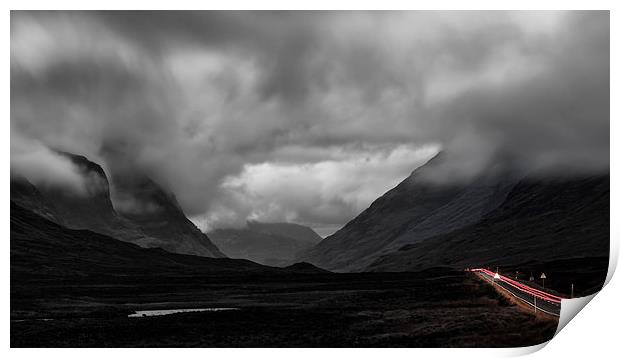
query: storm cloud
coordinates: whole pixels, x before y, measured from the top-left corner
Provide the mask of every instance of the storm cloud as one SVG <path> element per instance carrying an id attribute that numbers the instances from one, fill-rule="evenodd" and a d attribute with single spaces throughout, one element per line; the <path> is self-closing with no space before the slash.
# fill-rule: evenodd
<path id="1" fill-rule="evenodd" d="M 115 173 L 141 172 L 172 191 L 187 214 L 202 228 L 241 224 L 247 219 L 298 222 L 328 231 L 345 223 L 440 149 L 459 154 L 451 172 L 471 175 L 499 153 L 508 153 L 521 166 L 558 174 L 570 170 L 607 171 L 609 164 L 609 12 L 259 12 L 11 12 L 11 139 L 21 144 L 11 147 L 11 171 L 35 175 L 23 159 L 45 147 L 85 155 Z"/>

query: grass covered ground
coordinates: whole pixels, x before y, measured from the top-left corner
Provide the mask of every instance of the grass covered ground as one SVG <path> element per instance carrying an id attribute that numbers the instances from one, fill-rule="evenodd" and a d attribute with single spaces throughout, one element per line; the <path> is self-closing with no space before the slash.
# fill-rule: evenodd
<path id="1" fill-rule="evenodd" d="M 116 279 L 114 283 L 88 280 L 67 282 L 30 282 L 21 284 L 13 280 L 11 290 L 11 347 L 336 347 L 508 347 L 534 345 L 552 338 L 558 321 L 534 316 L 504 299 L 488 285 L 462 272 L 443 270 L 431 270 L 419 273 L 301 274 L 274 277 L 267 275 L 240 277 L 181 277 L 160 279 L 144 277 L 138 281 Z M 174 315 L 142 318 L 126 318 L 134 310 L 205 307 L 235 307 L 241 309 L 234 311 L 183 313 Z"/>

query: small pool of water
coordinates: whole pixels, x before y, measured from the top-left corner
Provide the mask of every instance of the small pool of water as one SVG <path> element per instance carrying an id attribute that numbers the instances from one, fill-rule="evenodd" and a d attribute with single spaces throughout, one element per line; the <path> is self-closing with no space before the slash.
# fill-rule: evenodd
<path id="1" fill-rule="evenodd" d="M 237 310 L 240 308 L 223 308 L 200 308 L 178 309 L 154 310 L 143 310 L 137 311 L 133 314 L 129 314 L 128 317 L 132 318 L 136 318 L 154 316 L 168 315 L 171 314 L 193 312 L 200 312 L 209 311 L 213 312 L 218 311 L 224 311 Z"/>
<path id="2" fill-rule="evenodd" d="M 55 319 L 47 318 L 35 318 L 33 319 L 11 319 L 11 322 L 23 322 L 31 320 L 42 321 L 52 321 Z"/>

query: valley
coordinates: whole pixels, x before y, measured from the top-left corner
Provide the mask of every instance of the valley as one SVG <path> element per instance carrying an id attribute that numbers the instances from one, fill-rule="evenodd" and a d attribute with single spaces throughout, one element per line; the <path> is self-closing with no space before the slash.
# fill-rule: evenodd
<path id="1" fill-rule="evenodd" d="M 417 273 L 385 273 L 258 275 L 231 277 L 207 277 L 143 278 L 138 282 L 130 279 L 96 282 L 89 280 L 66 282 L 43 282 L 27 285 L 13 285 L 11 295 L 11 347 L 458 347 L 506 347 L 534 345 L 550 339 L 555 331 L 557 320 L 541 319 L 512 304 L 478 279 L 459 271 L 436 269 Z M 236 310 L 193 312 L 139 318 L 126 317 L 138 310 L 190 309 L 207 307 L 228 307 Z"/>

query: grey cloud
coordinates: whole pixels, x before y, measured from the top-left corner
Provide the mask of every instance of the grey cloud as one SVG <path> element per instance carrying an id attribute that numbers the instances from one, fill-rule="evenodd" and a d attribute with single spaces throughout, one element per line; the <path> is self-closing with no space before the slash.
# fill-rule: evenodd
<path id="1" fill-rule="evenodd" d="M 499 153 L 505 153 L 513 157 L 526 169 L 548 171 L 568 170 L 607 171 L 609 167 L 609 55 L 609 18 L 607 12 L 574 15 L 568 18 L 561 31 L 543 46 L 538 46 L 535 53 L 542 68 L 531 76 L 523 76 L 514 81 L 474 86 L 462 94 L 439 103 L 428 109 L 428 116 L 432 118 L 427 124 L 443 143 L 452 143 L 459 152 L 470 153 L 482 146 L 488 159 Z M 458 139 L 469 131 L 473 131 L 473 137 L 466 141 Z"/>
<path id="2" fill-rule="evenodd" d="M 403 146 L 417 149 L 433 143 L 461 154 L 451 170 L 470 174 L 498 153 L 507 153 L 525 166 L 608 170 L 609 158 L 609 12 L 260 12 L 11 12 L 11 133 L 99 161 L 109 172 L 146 174 L 176 194 L 185 212 L 201 221 L 211 217 L 214 222 L 241 222 L 254 214 L 270 220 L 294 220 L 326 228 L 345 222 L 370 201 L 360 178 L 347 178 L 356 184 L 345 201 L 337 189 L 342 176 L 325 177 L 308 188 L 307 203 L 286 201 L 287 192 L 277 199 L 260 192 L 249 193 L 244 189 L 253 185 L 246 169 L 262 165 L 303 174 L 327 161 L 342 169 L 369 153 L 390 153 Z M 413 156 L 408 162 L 386 163 L 390 179 L 368 170 L 360 174 L 371 180 L 397 182 L 422 160 Z M 236 193 L 223 186 L 231 178 L 246 180 Z M 273 177 L 274 185 L 286 188 L 286 178 Z M 336 189 L 320 194 L 322 185 Z M 373 194 L 385 189 L 374 184 Z"/>
<path id="3" fill-rule="evenodd" d="M 107 184 L 103 182 L 100 177 L 86 172 L 78 167 L 69 159 L 65 156 L 59 154 L 36 141 L 25 138 L 18 135 L 13 135 L 11 143 L 11 176 L 27 179 L 30 182 L 40 187 L 49 188 L 60 189 L 72 195 L 83 197 L 94 196 L 102 190 L 107 190 Z"/>
<path id="4" fill-rule="evenodd" d="M 255 56 L 261 63 L 263 80 L 257 89 L 263 97 L 280 96 L 287 100 L 295 100 L 304 96 L 309 92 L 308 84 L 320 77 L 321 68 L 312 67 L 308 61 L 320 40 L 317 36 L 320 25 L 329 14 L 322 14 L 318 12 L 308 12 L 300 13 L 281 11 L 250 12 L 246 11 L 234 12 L 205 11 L 201 12 L 183 11 L 162 11 L 130 12 L 99 12 L 101 19 L 137 42 L 155 54 L 165 53 L 171 46 L 197 45 L 217 48 L 223 51 L 237 52 L 246 55 Z"/>

